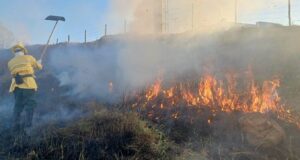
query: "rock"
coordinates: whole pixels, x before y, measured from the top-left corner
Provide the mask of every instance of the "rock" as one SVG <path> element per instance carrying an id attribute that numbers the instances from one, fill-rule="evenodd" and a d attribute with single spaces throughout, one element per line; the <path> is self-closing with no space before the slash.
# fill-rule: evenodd
<path id="1" fill-rule="evenodd" d="M 266 115 L 259 113 L 250 113 L 243 116 L 239 119 L 239 123 L 242 131 L 245 133 L 247 142 L 251 145 L 255 147 L 259 147 L 268 148 L 276 146 L 282 143 L 286 136 L 285 132 L 281 126 L 276 122 L 270 118 L 269 119 Z"/>

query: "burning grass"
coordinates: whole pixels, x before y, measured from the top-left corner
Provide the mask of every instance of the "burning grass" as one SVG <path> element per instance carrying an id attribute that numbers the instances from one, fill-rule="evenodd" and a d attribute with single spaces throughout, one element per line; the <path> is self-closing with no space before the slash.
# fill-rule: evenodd
<path id="1" fill-rule="evenodd" d="M 223 112 L 228 113 L 238 112 L 249 113 L 257 112 L 258 113 L 271 113 L 275 114 L 277 118 L 300 127 L 300 118 L 297 113 L 293 113 L 289 107 L 282 103 L 278 90 L 280 86 L 280 80 L 276 78 L 270 80 L 266 80 L 262 82 L 256 82 L 251 71 L 246 71 L 245 74 L 239 75 L 235 73 L 226 74 L 221 78 L 212 74 L 205 74 L 198 80 L 189 79 L 188 81 L 178 82 L 164 83 L 161 77 L 157 80 L 144 91 L 134 93 L 131 107 L 143 115 L 154 121 L 163 121 L 163 119 L 177 119 L 182 116 L 192 122 L 193 122 L 196 117 L 206 115 L 208 124 L 210 124 L 218 114 Z M 207 109 L 211 113 L 204 113 Z M 191 115 L 184 113 L 186 112 L 191 112 Z"/>
<path id="2" fill-rule="evenodd" d="M 254 77 L 251 71 L 246 71 L 244 74 L 230 73 L 223 76 L 210 74 L 203 74 L 200 79 L 190 78 L 187 80 L 171 82 L 163 81 L 163 78 L 159 78 L 145 90 L 133 93 L 133 99 L 126 102 L 130 107 L 144 117 L 161 126 L 162 130 L 175 142 L 180 145 L 184 145 L 184 148 L 190 148 L 197 153 L 204 153 L 208 159 L 247 159 L 256 160 L 267 159 L 265 160 L 274 159 L 278 160 L 285 159 L 298 159 L 299 157 L 297 146 L 285 139 L 280 143 L 273 144 L 268 147 L 262 147 L 250 145 L 245 138 L 239 120 L 245 115 L 255 113 L 267 118 L 265 125 L 261 131 L 263 132 L 272 126 L 278 126 L 277 123 L 284 127 L 284 130 L 291 129 L 295 130 L 292 134 L 288 133 L 287 137 L 296 137 L 295 131 L 299 133 L 300 120 L 298 114 L 292 111 L 282 102 L 278 92 L 280 85 L 280 81 L 277 77 L 271 80 L 259 81 L 255 81 Z M 300 139 L 296 138 L 295 141 L 300 142 Z M 251 126 L 255 128 L 259 126 Z"/>
<path id="3" fill-rule="evenodd" d="M 226 64 L 220 68 L 233 68 L 242 70 L 252 63 L 256 78 L 251 71 L 245 71 L 212 73 L 202 72 L 206 74 L 187 76 L 171 80 L 161 76 L 144 90 L 131 93 L 124 98 L 124 103 L 120 108 L 127 106 L 126 111 L 134 109 L 145 121 L 141 121 L 136 115 L 106 112 L 97 114 L 89 118 L 85 118 L 79 121 L 68 120 L 70 124 L 44 125 L 32 133 L 32 137 L 24 136 L 22 140 L 17 139 L 5 131 L 0 134 L 0 159 L 16 158 L 41 159 L 92 159 L 96 158 L 103 159 L 170 159 L 168 151 L 169 145 L 162 135 L 166 135 L 173 142 L 171 147 L 176 147 L 176 154 L 171 159 L 200 159 L 267 160 L 271 159 L 278 160 L 287 159 L 292 160 L 300 159 L 299 114 L 294 112 L 285 102 L 286 99 L 290 103 L 294 100 L 293 106 L 296 111 L 298 102 L 299 82 L 298 64 L 299 60 L 298 48 L 290 46 L 296 39 L 285 37 L 286 44 L 282 44 L 282 37 L 265 30 L 257 29 L 257 38 L 249 40 L 249 32 L 245 30 L 233 37 L 230 33 L 226 34 L 219 39 L 220 46 L 208 46 L 209 50 L 216 47 L 218 52 L 216 60 Z M 48 61 L 45 68 L 48 72 L 43 72 L 39 75 L 40 89 L 38 93 L 38 99 L 43 106 L 36 112 L 41 115 L 45 115 L 59 109 L 59 105 L 72 110 L 81 108 L 82 99 L 69 94 L 73 89 L 68 86 L 62 87 L 58 78 L 54 75 L 52 63 Z M 253 146 L 248 143 L 239 123 L 240 117 L 255 112 L 279 124 L 287 134 L 282 143 L 265 148 Z M 1 96 L 6 98 L 10 80 L 8 72 L 4 74 L 4 69 L 1 73 L 2 84 Z M 113 94 L 118 92 L 118 85 L 114 78 L 108 78 L 108 93 Z M 99 70 L 99 81 L 106 76 L 106 72 L 115 72 L 108 69 L 103 72 Z M 212 55 L 209 52 L 195 60 L 200 62 L 200 60 Z M 145 122 L 148 121 L 160 130 L 149 128 Z M 1 65 L 5 68 L 8 58 L 4 61 L 3 57 Z M 94 110 L 84 106 L 86 112 L 93 112 Z M 64 72 L 69 72 L 63 67 L 57 67 Z M 92 46 L 84 44 L 85 49 Z M 269 78 L 273 75 L 280 75 L 273 78 Z M 94 100 L 95 96 L 86 101 Z M 98 48 L 95 43 L 92 47 Z M 156 62 L 150 65 L 157 66 Z M 98 46 L 103 46 L 101 41 Z M 200 48 L 198 52 L 203 52 Z M 65 50 L 61 50 L 64 55 Z M 168 61 L 173 61 L 171 57 Z"/>

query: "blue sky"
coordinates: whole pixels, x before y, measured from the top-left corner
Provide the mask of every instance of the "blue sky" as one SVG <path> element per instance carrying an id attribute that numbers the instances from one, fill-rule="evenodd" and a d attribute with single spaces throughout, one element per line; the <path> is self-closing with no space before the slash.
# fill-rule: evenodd
<path id="1" fill-rule="evenodd" d="M 84 31 L 86 28 L 88 36 L 88 40 L 94 40 L 103 34 L 103 27 L 107 20 L 106 17 L 109 7 L 108 0 L 0 0 L 0 23 L 6 27 L 14 33 L 16 37 L 20 37 L 26 41 L 33 43 L 45 43 L 54 24 L 53 22 L 44 20 L 45 17 L 52 14 L 57 15 L 61 15 L 66 18 L 66 22 L 60 23 L 53 37 L 52 41 L 56 41 L 56 37 L 61 41 L 66 41 L 68 33 L 71 35 L 71 40 L 78 41 L 83 41 Z"/>
<path id="2" fill-rule="evenodd" d="M 269 22 L 280 23 L 284 25 L 288 25 L 288 8 L 287 4 L 288 0 L 263 0 L 261 1 L 266 1 L 267 4 L 264 9 L 251 13 L 243 13 L 243 11 L 238 11 L 240 12 L 239 19 L 241 22 L 250 23 L 254 23 L 257 21 L 265 21 Z M 291 0 L 292 18 L 292 24 L 296 25 L 300 25 L 300 1 L 298 0 Z"/>
<path id="3" fill-rule="evenodd" d="M 14 33 L 17 38 L 32 44 L 40 43 L 45 43 L 53 26 L 53 22 L 44 20 L 45 17 L 52 14 L 57 15 L 61 15 L 66 18 L 66 22 L 60 23 L 52 39 L 53 44 L 57 38 L 61 41 L 66 41 L 68 35 L 71 35 L 71 41 L 82 42 L 84 39 L 84 30 L 87 30 L 88 41 L 92 41 L 102 36 L 104 32 L 104 26 L 107 22 L 109 27 L 108 32 L 113 34 L 122 32 L 123 30 L 124 19 L 126 19 L 126 15 L 123 17 L 116 17 L 112 18 L 109 14 L 111 7 L 109 2 L 112 0 L 0 0 L 0 23 Z M 246 23 L 254 23 L 257 21 L 267 21 L 287 24 L 287 6 L 285 5 L 274 3 L 274 0 L 265 0 L 270 1 L 269 5 L 263 10 L 250 13 L 244 13 L 239 10 L 239 21 Z M 293 23 L 300 24 L 300 0 L 292 0 L 293 16 Z"/>

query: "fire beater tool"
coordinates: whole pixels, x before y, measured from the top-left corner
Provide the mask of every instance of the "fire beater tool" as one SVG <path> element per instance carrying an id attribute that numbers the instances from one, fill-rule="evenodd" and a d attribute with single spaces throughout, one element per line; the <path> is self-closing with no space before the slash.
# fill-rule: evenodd
<path id="1" fill-rule="evenodd" d="M 65 19 L 65 18 L 61 16 L 59 16 L 50 15 L 44 19 L 46 20 L 55 21 L 55 24 L 49 37 L 46 45 L 43 49 L 40 59 L 43 59 L 44 55 L 45 55 L 50 42 L 50 40 L 57 25 L 59 21 L 63 21 L 64 23 Z"/>

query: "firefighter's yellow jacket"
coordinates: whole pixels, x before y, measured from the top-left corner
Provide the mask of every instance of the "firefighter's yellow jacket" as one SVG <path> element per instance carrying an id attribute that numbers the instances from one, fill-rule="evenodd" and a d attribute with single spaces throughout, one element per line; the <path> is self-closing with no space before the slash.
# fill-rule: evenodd
<path id="1" fill-rule="evenodd" d="M 38 87 L 37 86 L 34 75 L 35 70 L 36 69 L 40 70 L 42 69 L 42 65 L 36 61 L 36 60 L 33 56 L 29 55 L 19 55 L 21 56 L 16 56 L 8 62 L 8 68 L 11 73 L 12 76 L 14 77 L 17 73 L 20 75 L 26 75 L 31 74 L 34 76 L 30 77 L 27 77 L 23 78 L 24 82 L 23 84 L 17 85 L 14 78 L 12 78 L 11 86 L 10 87 L 9 92 L 13 92 L 14 91 L 16 87 L 24 89 L 33 89 L 37 90 Z"/>

